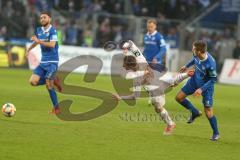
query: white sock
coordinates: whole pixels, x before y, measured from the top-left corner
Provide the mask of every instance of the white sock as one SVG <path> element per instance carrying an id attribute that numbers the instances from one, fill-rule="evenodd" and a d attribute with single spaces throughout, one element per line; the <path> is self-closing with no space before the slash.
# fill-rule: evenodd
<path id="1" fill-rule="evenodd" d="M 161 117 L 167 125 L 171 125 L 175 124 L 172 120 L 167 111 L 168 110 L 163 109 L 161 113 L 160 114 Z"/>
<path id="2" fill-rule="evenodd" d="M 182 82 L 184 80 L 189 77 L 187 73 L 183 73 L 179 74 L 175 77 L 174 82 L 174 84 L 178 84 Z"/>

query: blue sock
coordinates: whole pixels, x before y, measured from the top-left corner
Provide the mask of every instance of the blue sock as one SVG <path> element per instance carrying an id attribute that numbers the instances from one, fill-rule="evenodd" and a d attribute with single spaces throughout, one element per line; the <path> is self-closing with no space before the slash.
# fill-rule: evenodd
<path id="1" fill-rule="evenodd" d="M 51 99 L 52 103 L 55 108 L 58 107 L 58 102 L 57 95 L 53 87 L 52 89 L 48 89 L 49 95 Z"/>
<path id="2" fill-rule="evenodd" d="M 208 118 L 208 119 L 213 130 L 213 134 L 219 134 L 217 123 L 217 120 L 215 116 L 214 116 L 210 118 Z"/>
<path id="3" fill-rule="evenodd" d="M 191 114 L 198 115 L 199 113 L 199 111 L 192 105 L 190 101 L 185 98 L 181 103 L 180 101 L 180 104 L 190 111 L 193 113 Z"/>
<path id="4" fill-rule="evenodd" d="M 45 78 L 40 78 L 38 84 L 38 85 L 42 85 L 46 84 L 46 82 Z"/>

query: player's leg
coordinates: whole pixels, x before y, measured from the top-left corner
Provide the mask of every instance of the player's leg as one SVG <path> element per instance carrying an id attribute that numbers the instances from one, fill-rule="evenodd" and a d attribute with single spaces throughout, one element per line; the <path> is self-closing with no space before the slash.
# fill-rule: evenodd
<path id="1" fill-rule="evenodd" d="M 175 127 L 177 126 L 175 124 L 169 115 L 167 111 L 164 107 L 165 103 L 165 95 L 162 95 L 154 97 L 151 98 L 152 102 L 153 106 L 154 104 L 155 110 L 160 116 L 167 125 L 167 127 L 165 129 L 163 134 L 166 135 L 170 135 Z"/>
<path id="2" fill-rule="evenodd" d="M 56 75 L 53 83 L 55 87 L 56 87 L 59 92 L 63 92 L 62 91 L 61 81 L 60 78 Z"/>
<path id="3" fill-rule="evenodd" d="M 188 78 L 193 76 L 194 74 L 194 70 L 189 70 L 189 71 L 185 73 L 181 73 L 176 76 L 173 80 L 172 84 L 174 85 L 178 85 L 180 83 L 184 80 Z"/>
<path id="4" fill-rule="evenodd" d="M 60 113 L 60 109 L 58 104 L 58 100 L 56 92 L 54 88 L 54 81 L 57 70 L 57 64 L 50 64 L 44 68 L 47 70 L 46 76 L 45 74 L 46 80 L 46 87 L 49 93 L 50 98 L 52 102 L 53 108 L 52 113 L 56 114 Z"/>
<path id="5" fill-rule="evenodd" d="M 44 78 L 45 72 L 44 70 L 40 65 L 34 69 L 33 73 L 30 78 L 29 81 L 29 83 L 33 86 L 43 85 L 47 82 L 45 82 L 45 76 Z"/>
<path id="6" fill-rule="evenodd" d="M 187 99 L 187 96 L 193 94 L 195 92 L 196 88 L 194 84 L 193 84 L 191 79 L 190 79 L 181 90 L 176 96 L 175 98 L 178 103 L 180 104 L 184 107 L 191 112 L 191 115 L 188 121 L 188 123 L 192 123 L 194 120 L 196 118 L 200 116 L 201 116 L 202 113 L 194 107 L 192 103 Z"/>
<path id="7" fill-rule="evenodd" d="M 210 124 L 213 131 L 213 135 L 210 139 L 214 141 L 219 139 L 219 132 L 218 128 L 217 119 L 213 112 L 213 106 L 212 108 L 213 102 L 213 98 L 212 100 L 213 93 L 213 89 L 209 88 L 211 89 L 206 90 L 202 95 L 203 95 L 203 102 L 205 114 L 208 119 Z"/>
<path id="8" fill-rule="evenodd" d="M 38 83 L 40 79 L 40 76 L 35 74 L 32 74 L 29 80 L 29 83 L 33 86 L 38 86 Z"/>
<path id="9" fill-rule="evenodd" d="M 185 73 L 182 73 L 178 74 L 173 78 L 167 74 L 163 75 L 159 80 L 163 81 L 167 83 L 172 87 L 176 86 L 177 85 L 183 81 L 184 80 L 188 78 L 193 76 L 194 74 L 194 70 L 191 70 Z"/>

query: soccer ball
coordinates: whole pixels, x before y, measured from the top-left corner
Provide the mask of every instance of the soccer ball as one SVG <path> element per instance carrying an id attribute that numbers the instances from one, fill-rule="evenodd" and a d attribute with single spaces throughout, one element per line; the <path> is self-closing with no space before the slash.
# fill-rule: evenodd
<path id="1" fill-rule="evenodd" d="M 6 117 L 10 117 L 14 116 L 14 115 L 16 111 L 16 109 L 14 105 L 10 103 L 7 103 L 2 106 L 2 111 L 3 115 L 8 116 Z"/>

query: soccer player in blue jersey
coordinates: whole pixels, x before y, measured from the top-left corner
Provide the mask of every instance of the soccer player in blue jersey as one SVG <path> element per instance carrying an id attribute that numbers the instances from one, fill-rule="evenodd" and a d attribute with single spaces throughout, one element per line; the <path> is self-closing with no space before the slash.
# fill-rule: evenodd
<path id="1" fill-rule="evenodd" d="M 58 67 L 58 63 L 59 59 L 58 54 L 58 43 L 57 32 L 55 28 L 51 25 L 51 17 L 49 13 L 47 12 L 42 12 L 40 15 L 40 19 L 41 27 L 38 27 L 35 34 L 31 39 L 33 42 L 29 48 L 28 47 L 27 53 L 39 44 L 41 48 L 41 52 L 42 56 L 40 64 L 35 68 L 31 77 L 29 81 L 32 86 L 46 85 L 46 87 L 49 93 L 49 95 L 53 105 L 53 109 L 51 113 L 56 114 L 60 113 L 60 109 L 58 103 L 57 95 L 53 85 L 57 86 L 58 90 L 61 91 L 60 81 L 56 78 L 56 74 Z"/>
<path id="2" fill-rule="evenodd" d="M 164 66 L 166 65 L 166 44 L 164 39 L 162 35 L 156 30 L 157 26 L 157 24 L 156 20 L 152 19 L 151 19 L 147 21 L 147 31 L 148 31 L 144 36 L 144 49 L 143 54 L 145 57 L 148 63 L 156 63 L 160 64 Z"/>
<path id="3" fill-rule="evenodd" d="M 143 54 L 146 59 L 148 63 L 154 66 L 155 64 L 160 65 L 165 68 L 166 64 L 166 44 L 164 39 L 162 35 L 156 30 L 157 28 L 157 21 L 153 19 L 149 19 L 147 22 L 147 31 L 148 31 L 144 36 L 144 47 Z M 151 99 L 149 96 L 148 104 L 151 105 Z"/>
<path id="4" fill-rule="evenodd" d="M 201 40 L 194 42 L 192 48 L 193 56 L 192 60 L 180 69 L 180 72 L 185 72 L 189 67 L 193 66 L 195 67 L 195 71 L 194 75 L 190 78 L 181 90 L 177 95 L 175 100 L 191 112 L 191 116 L 188 121 L 188 123 L 192 123 L 197 117 L 201 116 L 202 113 L 193 106 L 192 104 L 186 97 L 193 94 L 194 96 L 198 96 L 202 95 L 202 102 L 204 106 L 204 110 L 207 117 L 209 121 L 213 131 L 213 134 L 211 138 L 214 141 L 219 139 L 219 133 L 218 129 L 216 116 L 214 116 L 213 111 L 213 100 L 214 88 L 214 84 L 217 80 L 216 65 L 216 63 L 214 59 L 207 51 L 207 44 Z"/>

